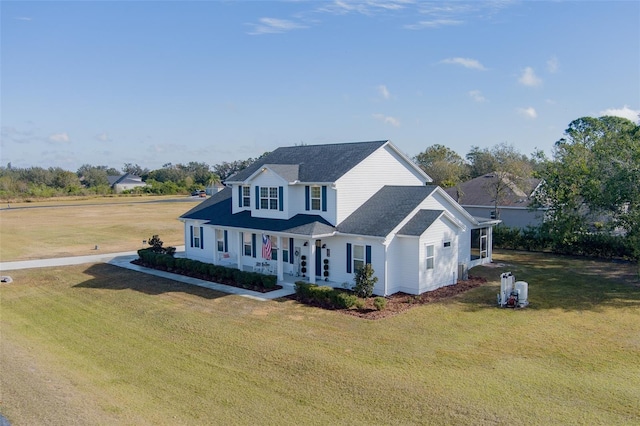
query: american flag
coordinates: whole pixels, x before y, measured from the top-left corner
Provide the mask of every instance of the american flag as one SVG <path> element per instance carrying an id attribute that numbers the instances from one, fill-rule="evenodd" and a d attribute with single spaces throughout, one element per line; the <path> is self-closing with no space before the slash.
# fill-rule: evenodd
<path id="1" fill-rule="evenodd" d="M 272 252 L 272 248 L 270 236 L 262 234 L 262 243 L 263 241 L 262 250 L 262 255 L 263 259 L 267 260 L 271 260 Z"/>

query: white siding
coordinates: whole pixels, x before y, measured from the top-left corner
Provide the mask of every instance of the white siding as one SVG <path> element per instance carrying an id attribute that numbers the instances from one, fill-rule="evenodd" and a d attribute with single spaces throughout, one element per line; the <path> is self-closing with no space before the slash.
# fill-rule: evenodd
<path id="1" fill-rule="evenodd" d="M 212 228 L 205 226 L 203 228 L 203 248 L 195 247 L 191 247 L 191 226 L 200 228 L 202 226 L 198 223 L 193 221 L 185 221 L 184 233 L 185 237 L 184 239 L 185 243 L 185 257 L 192 259 L 210 263 L 214 263 L 215 248 L 216 250 L 215 239 L 215 235 Z"/>
<path id="2" fill-rule="evenodd" d="M 306 202 L 305 197 L 306 195 L 305 184 L 300 184 L 289 186 L 289 191 L 288 206 L 289 218 L 294 216 L 297 214 L 303 214 L 318 215 L 322 217 L 330 223 L 334 225 L 336 224 L 336 189 L 329 185 L 318 184 L 318 186 L 327 186 L 327 198 L 326 202 L 327 206 L 327 211 L 317 210 L 305 210 Z"/>
<path id="3" fill-rule="evenodd" d="M 385 146 L 380 148 L 343 176 L 336 182 L 337 194 L 337 204 L 336 223 L 340 223 L 385 185 L 397 185 L 420 186 L 425 185 L 425 179 L 391 148 Z"/>
<path id="4" fill-rule="evenodd" d="M 419 261 L 418 242 L 420 241 L 415 237 L 395 237 L 390 243 L 387 250 L 388 256 L 387 262 L 388 268 L 387 280 L 388 278 L 387 294 L 392 294 L 401 291 L 411 294 L 417 294 L 419 275 L 418 267 Z"/>
<path id="5" fill-rule="evenodd" d="M 267 168 L 266 170 L 258 175 L 251 183 L 251 208 L 252 216 L 257 217 L 279 219 L 286 219 L 290 218 L 288 209 L 289 205 L 288 200 L 289 192 L 288 194 L 289 187 L 287 182 L 278 175 Z M 274 187 L 276 188 L 283 187 L 283 206 L 284 210 L 280 212 L 279 208 L 274 210 L 270 209 L 257 209 L 255 204 L 256 202 L 256 186 L 263 187 Z"/>
<path id="6" fill-rule="evenodd" d="M 455 246 L 457 243 L 456 234 L 456 230 L 453 225 L 448 220 L 441 217 L 420 237 L 419 249 L 420 253 L 419 269 L 420 273 L 420 280 L 418 293 L 434 290 L 441 287 L 457 283 L 457 251 Z M 434 268 L 431 270 L 427 270 L 426 259 L 426 249 L 427 245 L 434 245 Z M 450 241 L 452 246 L 447 248 L 444 247 L 444 241 Z"/>

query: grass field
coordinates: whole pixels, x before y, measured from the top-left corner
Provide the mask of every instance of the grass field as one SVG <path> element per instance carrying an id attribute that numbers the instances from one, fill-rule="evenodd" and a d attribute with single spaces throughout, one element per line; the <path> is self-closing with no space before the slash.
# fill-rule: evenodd
<path id="1" fill-rule="evenodd" d="M 203 200 L 184 197 L 188 201 L 172 202 L 167 197 L 138 197 L 136 198 L 103 198 L 76 200 L 60 200 L 36 203 L 11 203 L 11 209 L 0 210 L 0 259 L 4 261 L 25 260 L 41 258 L 96 254 L 95 246 L 99 245 L 99 252 L 105 253 L 136 250 L 142 247 L 142 241 L 157 233 L 167 246 L 184 244 L 184 227 L 176 218 Z"/>
<path id="2" fill-rule="evenodd" d="M 640 290 L 629 265 L 535 254 L 503 252 L 495 255 L 496 266 L 474 268 L 471 274 L 487 276 L 489 283 L 453 299 L 417 307 L 394 317 L 371 321 L 303 306 L 291 301 L 262 302 L 215 292 L 101 264 L 38 270 L 11 271 L 14 283 L 0 287 L 2 340 L 0 411 L 15 424 L 519 424 L 639 424 L 640 413 Z M 519 310 L 499 309 L 494 306 L 501 271 L 514 271 L 518 280 L 528 281 L 531 307 Z"/>

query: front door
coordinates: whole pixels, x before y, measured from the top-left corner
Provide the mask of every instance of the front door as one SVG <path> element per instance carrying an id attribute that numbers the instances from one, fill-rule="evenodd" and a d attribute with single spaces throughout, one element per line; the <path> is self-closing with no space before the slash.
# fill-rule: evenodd
<path id="1" fill-rule="evenodd" d="M 315 274 L 318 278 L 322 276 L 322 270 L 321 261 L 322 263 L 321 254 L 321 249 L 322 245 L 321 240 L 316 240 L 315 243 Z"/>

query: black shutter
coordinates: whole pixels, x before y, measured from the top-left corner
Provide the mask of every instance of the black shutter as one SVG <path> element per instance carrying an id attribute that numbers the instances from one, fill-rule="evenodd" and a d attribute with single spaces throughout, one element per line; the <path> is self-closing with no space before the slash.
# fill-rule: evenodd
<path id="1" fill-rule="evenodd" d="M 310 210 L 310 188 L 309 186 L 305 186 L 305 209 L 306 211 Z"/>
<path id="2" fill-rule="evenodd" d="M 325 185 L 326 186 L 322 186 L 322 195 L 321 193 L 322 199 L 322 211 L 327 211 L 327 186 Z"/>
<path id="3" fill-rule="evenodd" d="M 370 245 L 366 245 L 365 263 L 370 265 L 371 263 L 371 247 Z"/>
<path id="4" fill-rule="evenodd" d="M 294 240 L 293 238 L 289 238 L 289 263 L 292 264 L 294 263 Z"/>
<path id="5" fill-rule="evenodd" d="M 204 249 L 204 244 L 203 231 L 203 227 L 200 227 L 200 248 L 203 249 Z"/>
<path id="6" fill-rule="evenodd" d="M 351 273 L 352 271 L 352 246 L 349 242 L 346 245 L 346 252 L 347 250 L 346 257 L 346 267 L 347 273 Z"/>
<path id="7" fill-rule="evenodd" d="M 284 201 L 283 199 L 284 191 L 282 186 L 279 186 L 279 211 L 283 211 L 284 209 Z"/>
<path id="8" fill-rule="evenodd" d="M 228 252 L 228 231 L 226 230 L 224 230 L 224 252 Z"/>
<path id="9" fill-rule="evenodd" d="M 193 247 L 193 226 L 190 226 L 190 247 Z"/>
<path id="10" fill-rule="evenodd" d="M 261 187 L 257 186 L 255 188 L 255 209 L 260 209 L 260 188 Z"/>
<path id="11" fill-rule="evenodd" d="M 238 190 L 238 205 L 239 207 L 243 207 L 243 189 L 241 185 L 239 185 Z"/>
<path id="12" fill-rule="evenodd" d="M 256 258 L 256 235 L 254 232 L 252 235 L 252 257 Z"/>

